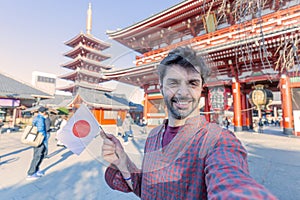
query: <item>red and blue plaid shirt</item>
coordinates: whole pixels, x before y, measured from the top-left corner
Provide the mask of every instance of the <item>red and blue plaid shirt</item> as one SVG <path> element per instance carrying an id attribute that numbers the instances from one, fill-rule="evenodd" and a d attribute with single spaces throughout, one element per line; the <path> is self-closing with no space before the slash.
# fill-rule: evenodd
<path id="1" fill-rule="evenodd" d="M 203 116 L 197 116 L 187 120 L 184 126 L 181 127 L 176 135 L 170 143 L 162 148 L 162 140 L 167 122 L 151 131 L 147 139 L 145 146 L 145 153 L 141 171 L 132 164 L 128 165 L 131 173 L 133 185 L 133 191 L 129 187 L 119 171 L 113 166 L 108 167 L 105 174 L 106 181 L 111 188 L 117 190 L 125 192 L 133 192 L 142 199 L 157 199 L 161 200 L 188 199 L 271 199 L 278 199 L 269 192 L 269 191 L 259 184 L 249 175 L 247 159 L 247 153 L 241 143 L 232 132 L 221 128 L 217 125 L 212 123 L 208 123 Z"/>

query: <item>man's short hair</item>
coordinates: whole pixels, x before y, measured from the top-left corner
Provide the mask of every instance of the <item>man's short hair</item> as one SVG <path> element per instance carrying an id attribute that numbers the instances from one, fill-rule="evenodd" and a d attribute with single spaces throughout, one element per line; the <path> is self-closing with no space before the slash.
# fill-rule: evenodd
<path id="1" fill-rule="evenodd" d="M 158 67 L 159 80 L 162 83 L 165 76 L 166 71 L 167 67 L 175 64 L 179 65 L 184 68 L 192 68 L 196 70 L 201 76 L 203 84 L 209 76 L 210 72 L 209 68 L 207 66 L 205 61 L 201 55 L 197 55 L 197 52 L 190 47 L 186 46 L 184 47 L 178 47 L 175 49 L 171 50 L 167 56 L 161 61 Z"/>
<path id="2" fill-rule="evenodd" d="M 48 108 L 41 106 L 38 110 L 38 112 L 42 112 L 43 113 L 47 111 L 48 109 Z"/>

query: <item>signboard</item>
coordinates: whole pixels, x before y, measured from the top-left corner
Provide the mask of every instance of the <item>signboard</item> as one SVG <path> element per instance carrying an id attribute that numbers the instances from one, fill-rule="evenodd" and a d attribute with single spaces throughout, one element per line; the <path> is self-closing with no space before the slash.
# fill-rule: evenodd
<path id="1" fill-rule="evenodd" d="M 14 99 L 0 99 L 0 106 L 3 107 L 15 107 L 20 106 L 20 100 Z"/>
<path id="2" fill-rule="evenodd" d="M 230 96 L 230 90 L 226 88 L 222 87 L 214 87 L 209 89 L 209 104 L 212 110 L 227 110 L 230 106 L 228 101 Z"/>
<path id="3" fill-rule="evenodd" d="M 300 110 L 293 110 L 294 122 L 294 126 L 295 132 L 299 132 L 300 134 Z"/>

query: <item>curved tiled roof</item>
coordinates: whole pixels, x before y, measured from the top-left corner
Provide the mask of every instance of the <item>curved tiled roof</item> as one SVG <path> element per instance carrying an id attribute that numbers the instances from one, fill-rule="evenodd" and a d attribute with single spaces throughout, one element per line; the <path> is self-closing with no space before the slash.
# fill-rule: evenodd
<path id="1" fill-rule="evenodd" d="M 29 85 L 25 83 L 18 81 L 13 78 L 8 76 L 1 73 L 0 74 L 0 98 L 2 97 L 7 98 L 26 99 L 34 99 L 34 97 L 49 98 L 51 98 L 51 95 L 48 94 Z"/>
<path id="2" fill-rule="evenodd" d="M 94 89 L 79 88 L 77 96 L 78 95 L 81 97 L 83 101 L 89 105 L 100 108 L 110 109 L 114 108 L 115 109 L 120 109 L 129 110 L 129 101 L 126 99 L 125 95 L 119 94 L 113 94 L 102 91 L 92 90 Z"/>

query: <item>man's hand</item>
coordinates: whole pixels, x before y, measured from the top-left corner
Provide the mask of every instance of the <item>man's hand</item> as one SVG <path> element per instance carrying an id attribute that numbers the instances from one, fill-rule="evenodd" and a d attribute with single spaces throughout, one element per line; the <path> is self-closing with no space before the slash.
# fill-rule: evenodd
<path id="1" fill-rule="evenodd" d="M 118 169 L 122 174 L 123 178 L 127 177 L 126 178 L 126 181 L 129 187 L 133 190 L 133 184 L 131 180 L 131 173 L 128 168 L 130 163 L 132 163 L 129 158 L 127 154 L 125 152 L 120 142 L 115 136 L 111 134 L 107 134 L 102 130 L 101 129 L 100 134 L 103 139 L 102 154 L 104 160 L 116 166 Z M 130 179 L 127 178 L 130 177 Z"/>
<path id="2" fill-rule="evenodd" d="M 127 155 L 124 150 L 120 142 L 116 137 L 111 134 L 107 134 L 103 132 L 105 131 L 101 131 L 100 134 L 103 139 L 102 152 L 103 159 L 108 162 L 117 166 L 120 170 L 125 169 L 123 168 L 127 166 Z"/>

